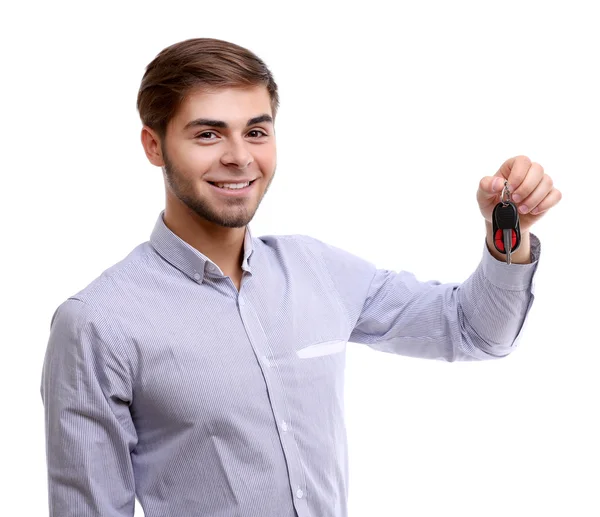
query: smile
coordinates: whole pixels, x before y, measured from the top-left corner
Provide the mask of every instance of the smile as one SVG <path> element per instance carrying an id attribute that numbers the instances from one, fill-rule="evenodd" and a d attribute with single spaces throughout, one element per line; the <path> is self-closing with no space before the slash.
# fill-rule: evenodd
<path id="1" fill-rule="evenodd" d="M 238 197 L 246 194 L 251 191 L 256 180 L 250 182 L 245 184 L 223 184 L 229 186 L 225 186 L 219 187 L 216 183 L 208 182 L 215 191 L 223 195 L 227 196 L 231 196 Z"/>

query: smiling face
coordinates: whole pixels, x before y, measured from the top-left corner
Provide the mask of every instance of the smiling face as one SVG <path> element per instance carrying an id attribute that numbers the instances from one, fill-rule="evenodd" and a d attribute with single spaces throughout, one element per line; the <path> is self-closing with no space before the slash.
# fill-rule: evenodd
<path id="1" fill-rule="evenodd" d="M 225 88 L 209 93 L 205 91 L 190 94 L 181 106 L 174 118 L 169 121 L 165 141 L 160 143 L 162 157 L 163 173 L 165 182 L 167 210 L 177 212 L 186 207 L 204 220 L 222 227 L 237 228 L 246 226 L 252 219 L 274 176 L 276 167 L 276 144 L 269 93 L 264 85 L 243 89 Z M 214 182 L 243 183 L 252 180 L 248 187 L 238 190 L 218 188 Z"/>

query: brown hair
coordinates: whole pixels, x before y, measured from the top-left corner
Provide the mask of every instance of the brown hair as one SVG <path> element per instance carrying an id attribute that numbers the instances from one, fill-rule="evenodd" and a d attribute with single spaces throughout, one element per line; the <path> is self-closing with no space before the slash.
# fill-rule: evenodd
<path id="1" fill-rule="evenodd" d="M 279 105 L 278 89 L 271 73 L 263 61 L 248 49 L 227 41 L 211 38 L 193 38 L 172 45 L 164 49 L 147 65 L 137 97 L 137 107 L 142 123 L 153 129 L 163 142 L 168 124 L 188 94 L 193 90 L 213 91 L 219 88 L 244 88 L 261 85 L 266 86 L 271 100 L 271 108 L 274 121 Z"/>

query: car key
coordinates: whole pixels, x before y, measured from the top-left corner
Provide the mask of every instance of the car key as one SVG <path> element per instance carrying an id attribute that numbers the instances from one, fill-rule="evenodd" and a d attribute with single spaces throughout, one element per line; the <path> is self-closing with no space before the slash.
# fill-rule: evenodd
<path id="1" fill-rule="evenodd" d="M 495 206 L 492 216 L 494 243 L 496 249 L 501 253 L 506 254 L 506 258 L 507 264 L 511 264 L 511 253 L 517 250 L 521 242 L 521 237 L 518 211 L 516 206 L 510 199 L 510 192 L 508 188 L 508 181 L 505 180 L 500 202 Z M 504 198 L 506 193 L 506 201 Z"/>

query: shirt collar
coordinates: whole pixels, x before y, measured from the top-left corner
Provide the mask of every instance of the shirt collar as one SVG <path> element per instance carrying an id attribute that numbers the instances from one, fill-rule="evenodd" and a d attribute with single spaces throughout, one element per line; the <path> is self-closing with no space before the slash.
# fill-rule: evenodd
<path id="1" fill-rule="evenodd" d="M 157 253 L 164 259 L 196 282 L 202 284 L 205 274 L 223 276 L 222 271 L 213 261 L 171 231 L 164 222 L 164 208 L 159 214 L 150 237 L 150 243 Z M 253 252 L 253 240 L 249 225 L 246 225 L 246 229 L 244 241 L 244 253 L 242 265 L 242 269 L 251 273 L 250 258 Z"/>

